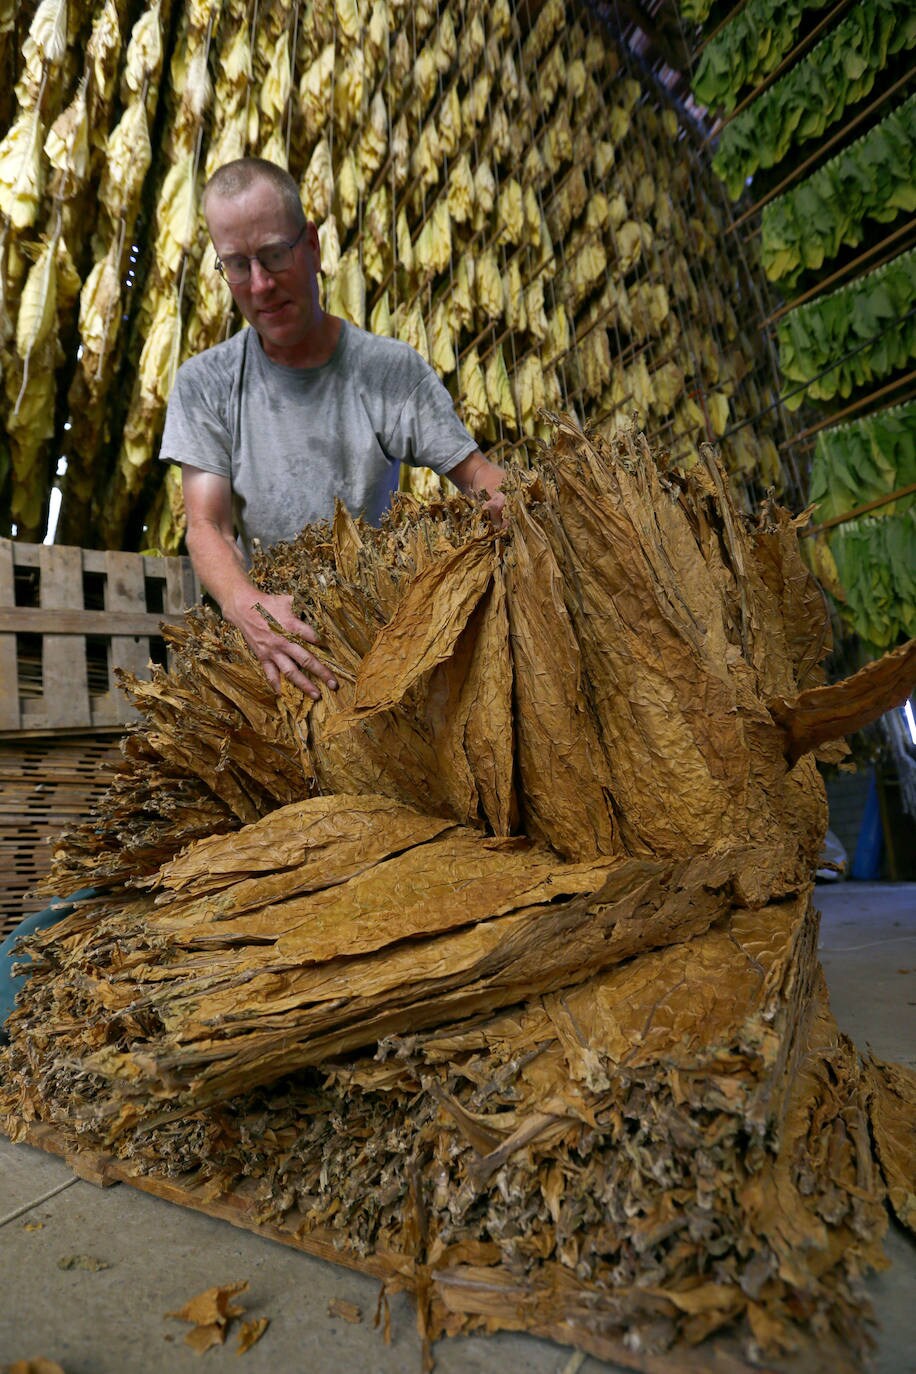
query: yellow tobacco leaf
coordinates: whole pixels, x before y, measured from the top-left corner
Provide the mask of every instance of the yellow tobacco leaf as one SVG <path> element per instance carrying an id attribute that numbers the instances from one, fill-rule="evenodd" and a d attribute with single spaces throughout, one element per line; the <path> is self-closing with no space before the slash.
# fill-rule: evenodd
<path id="1" fill-rule="evenodd" d="M 381 283 L 384 278 L 387 265 L 390 259 L 389 250 L 391 231 L 390 199 L 387 182 L 383 182 L 371 194 L 366 202 L 363 221 L 363 254 L 364 268 L 367 278 Z"/>
<path id="2" fill-rule="evenodd" d="M 462 131 L 461 107 L 456 85 L 452 85 L 442 103 L 440 108 L 437 129 L 438 146 L 443 157 L 452 157 L 461 145 Z"/>
<path id="3" fill-rule="evenodd" d="M 328 309 L 331 314 L 339 315 L 362 329 L 365 325 L 365 311 L 366 299 L 365 282 L 360 264 L 358 248 L 350 248 L 341 257 L 338 269 L 328 289 Z"/>
<path id="4" fill-rule="evenodd" d="M 287 33 L 283 32 L 279 37 L 271 55 L 267 71 L 258 93 L 258 103 L 261 110 L 268 118 L 275 122 L 281 120 L 285 112 L 290 92 L 291 80 L 289 41 Z"/>
<path id="5" fill-rule="evenodd" d="M 565 306 L 560 301 L 548 322 L 547 346 L 545 350 L 546 357 L 551 360 L 555 360 L 566 354 L 570 346 L 571 340 L 571 334 L 569 320 Z"/>
<path id="6" fill-rule="evenodd" d="M 258 156 L 267 161 L 272 162 L 286 170 L 288 169 L 288 160 L 285 131 L 282 120 L 272 131 L 258 151 Z"/>
<path id="7" fill-rule="evenodd" d="M 138 375 L 141 396 L 148 401 L 164 403 L 167 399 L 177 367 L 181 340 L 181 320 L 178 308 L 177 289 L 173 288 L 157 298 L 152 322 L 139 358 Z"/>
<path id="8" fill-rule="evenodd" d="M 234 87 L 242 87 L 252 79 L 252 58 L 248 25 L 242 22 L 237 29 L 229 44 L 220 54 L 218 88 L 221 88 L 224 82 Z"/>
<path id="9" fill-rule="evenodd" d="M 76 301 L 79 295 L 82 283 L 63 235 L 57 239 L 57 291 L 58 305 L 61 310 L 68 310 Z"/>
<path id="10" fill-rule="evenodd" d="M 501 317 L 504 307 L 503 283 L 494 251 L 488 248 L 477 259 L 475 265 L 475 291 L 477 302 L 487 317 L 493 319 Z"/>
<path id="11" fill-rule="evenodd" d="M 341 162 L 337 180 L 337 190 L 342 226 L 347 229 L 351 228 L 356 221 L 360 193 L 356 165 L 353 153 L 349 149 Z"/>
<path id="12" fill-rule="evenodd" d="M 25 359 L 44 342 L 55 322 L 57 302 L 57 261 L 55 244 L 46 244 L 41 250 L 26 279 L 21 298 L 17 322 L 16 338 L 17 350 L 21 358 Z"/>
<path id="13" fill-rule="evenodd" d="M 641 258 L 643 247 L 643 240 L 639 225 L 634 220 L 629 220 L 621 225 L 616 235 L 615 243 L 621 272 L 625 273 L 630 271 Z"/>
<path id="14" fill-rule="evenodd" d="M 359 38 L 363 30 L 363 22 L 359 0 L 334 0 L 334 8 L 338 25 L 344 38 L 350 42 Z"/>
<path id="15" fill-rule="evenodd" d="M 106 161 L 99 193 L 101 199 L 113 221 L 134 208 L 152 156 L 145 104 L 140 100 L 135 100 L 127 108 L 118 124 L 109 136 L 106 151 Z"/>
<path id="16" fill-rule="evenodd" d="M 402 204 L 397 214 L 395 235 L 398 263 L 409 276 L 414 270 L 414 248 L 412 243 L 405 209 Z"/>
<path id="17" fill-rule="evenodd" d="M 95 367 L 98 361 L 109 352 L 118 328 L 120 317 L 119 307 L 121 287 L 117 256 L 117 243 L 113 241 L 104 257 L 96 262 L 83 285 L 80 295 L 79 324 L 80 336 L 84 351 L 84 370 Z"/>
<path id="18" fill-rule="evenodd" d="M 525 291 L 522 284 L 520 263 L 517 255 L 509 260 L 503 283 L 504 313 L 506 322 L 511 329 L 523 332 L 528 326 Z"/>
<path id="19" fill-rule="evenodd" d="M 531 433 L 537 420 L 537 409 L 545 404 L 545 396 L 542 365 L 539 358 L 530 354 L 520 364 L 515 374 L 515 397 L 522 430 Z"/>
<path id="20" fill-rule="evenodd" d="M 160 17 L 160 6 L 157 0 L 134 24 L 128 48 L 122 79 L 122 92 L 136 94 L 140 93 L 146 81 L 153 81 L 158 77 L 163 57 Z M 129 100 L 125 94 L 125 104 Z"/>
<path id="21" fill-rule="evenodd" d="M 728 428 L 729 420 L 729 400 L 722 392 L 717 391 L 707 394 L 706 403 L 713 431 L 716 437 L 721 437 Z"/>
<path id="22" fill-rule="evenodd" d="M 444 271 L 448 266 L 451 259 L 451 222 L 446 198 L 440 198 L 434 205 L 432 212 L 423 225 L 414 246 L 415 265 L 427 275 L 432 276 Z"/>
<path id="23" fill-rule="evenodd" d="M 371 59 L 375 70 L 380 66 L 387 53 L 389 30 L 389 15 L 386 0 L 375 0 L 370 17 L 366 35 L 366 48 L 367 54 Z"/>
<path id="24" fill-rule="evenodd" d="M 413 69 L 413 84 L 422 108 L 425 108 L 431 100 L 438 80 L 438 73 L 434 51 L 431 45 L 427 45 L 418 53 Z"/>
<path id="25" fill-rule="evenodd" d="M 335 55 L 335 48 L 333 42 L 326 45 L 304 73 L 299 86 L 299 98 L 306 139 L 313 139 L 322 131 L 329 118 Z"/>
<path id="26" fill-rule="evenodd" d="M 459 365 L 459 387 L 465 423 L 472 434 L 483 434 L 489 426 L 490 420 L 485 382 L 476 348 L 471 348 Z"/>
<path id="27" fill-rule="evenodd" d="M 430 121 L 422 129 L 417 143 L 410 156 L 410 171 L 412 176 L 416 178 L 422 188 L 428 188 L 436 184 L 440 174 L 441 152 L 438 139 L 438 133 L 435 123 Z"/>
<path id="28" fill-rule="evenodd" d="M 167 279 L 177 272 L 183 253 L 190 249 L 196 237 L 197 223 L 197 204 L 194 156 L 192 152 L 171 167 L 163 183 L 156 211 L 157 226 L 156 255 L 163 271 L 163 277 Z"/>
<path id="29" fill-rule="evenodd" d="M 485 216 L 491 212 L 494 206 L 496 198 L 496 184 L 492 169 L 487 159 L 483 159 L 477 166 L 474 176 L 474 196 L 477 209 L 480 215 Z"/>
<path id="30" fill-rule="evenodd" d="M 493 76 L 485 70 L 476 77 L 462 103 L 462 124 L 466 134 L 471 134 L 486 117 Z"/>
<path id="31" fill-rule="evenodd" d="M 333 277 L 338 270 L 341 253 L 339 237 L 334 214 L 330 214 L 318 230 L 321 269 L 325 277 Z"/>
<path id="32" fill-rule="evenodd" d="M 322 221 L 329 215 L 334 191 L 334 182 L 330 148 L 326 137 L 321 137 L 315 145 L 300 187 L 301 196 L 307 217 L 315 222 Z"/>
<path id="33" fill-rule="evenodd" d="M 398 308 L 395 327 L 396 337 L 409 344 L 429 362 L 430 354 L 428 338 L 424 321 L 419 305 L 415 303 L 408 308 L 402 306 Z"/>
<path id="34" fill-rule="evenodd" d="M 497 244 L 503 243 L 522 244 L 526 222 L 524 199 L 520 184 L 515 178 L 511 178 L 500 187 L 497 214 Z"/>
<path id="35" fill-rule="evenodd" d="M 513 394 L 505 362 L 502 344 L 492 350 L 486 364 L 485 375 L 485 383 L 488 401 L 492 412 L 508 427 L 514 431 L 518 429 L 518 423 Z"/>
<path id="36" fill-rule="evenodd" d="M 428 330 L 430 361 L 440 376 L 447 376 L 455 370 L 456 358 L 453 344 L 452 331 L 448 316 L 447 303 L 441 299 L 433 311 Z"/>
<path id="37" fill-rule="evenodd" d="M 35 223 L 43 188 L 44 180 L 41 153 L 45 132 L 36 107 L 21 113 L 0 144 L 0 211 L 9 218 L 15 228 L 25 228 Z"/>
<path id="38" fill-rule="evenodd" d="M 475 263 L 473 258 L 467 250 L 459 260 L 450 292 L 447 298 L 448 311 L 453 330 L 457 337 L 465 327 L 471 326 L 474 318 L 474 297 Z"/>
<path id="39" fill-rule="evenodd" d="M 446 6 L 441 15 L 435 37 L 434 52 L 437 69 L 443 75 L 448 73 L 452 69 L 458 51 L 457 38 L 454 22 L 450 8 Z"/>
<path id="40" fill-rule="evenodd" d="M 389 293 L 385 289 L 370 314 L 369 328 L 372 333 L 385 337 L 391 337 L 391 321 L 389 299 Z"/>
<path id="41" fill-rule="evenodd" d="M 121 46 L 121 32 L 116 0 L 104 0 L 102 7 L 97 11 L 86 50 L 86 70 L 92 77 L 93 101 L 105 105 L 111 95 L 117 75 L 117 67 Z"/>
<path id="42" fill-rule="evenodd" d="M 468 154 L 464 152 L 452 164 L 450 170 L 447 191 L 448 206 L 451 217 L 457 224 L 464 224 L 471 218 L 474 207 L 474 182 Z"/>
<path id="43" fill-rule="evenodd" d="M 525 292 L 525 312 L 528 332 L 532 337 L 540 342 L 546 341 L 548 337 L 549 327 L 544 304 L 544 276 L 538 275 L 530 283 Z"/>
<path id="44" fill-rule="evenodd" d="M 87 81 L 84 77 L 73 100 L 55 121 L 48 133 L 44 146 L 49 161 L 61 177 L 61 193 L 71 197 L 86 179 L 89 162 L 89 131 L 88 110 L 86 97 Z"/>
<path id="45" fill-rule="evenodd" d="M 398 120 L 392 132 L 390 144 L 391 174 L 395 187 L 399 188 L 405 185 L 408 177 L 410 161 L 410 137 L 405 116 L 403 114 Z"/>
<path id="46" fill-rule="evenodd" d="M 371 100 L 368 119 L 362 121 L 356 152 L 356 160 L 360 176 L 361 184 L 364 188 L 370 184 L 372 175 L 381 165 L 384 159 L 388 143 L 388 111 L 381 91 L 377 91 Z"/>
<path id="47" fill-rule="evenodd" d="M 346 136 L 362 116 L 363 101 L 366 90 L 366 65 L 364 52 L 361 46 L 353 50 L 342 67 L 335 71 L 333 99 L 335 117 L 339 128 Z"/>
<path id="48" fill-rule="evenodd" d="M 30 25 L 28 37 L 35 45 L 43 61 L 51 65 L 56 65 L 61 62 L 67 51 L 67 0 L 41 0 Z"/>

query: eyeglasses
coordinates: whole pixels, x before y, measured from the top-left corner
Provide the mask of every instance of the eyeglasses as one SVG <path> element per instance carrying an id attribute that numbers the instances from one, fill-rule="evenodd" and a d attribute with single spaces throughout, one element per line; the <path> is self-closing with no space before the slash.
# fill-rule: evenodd
<path id="1" fill-rule="evenodd" d="M 264 270 L 271 275 L 287 270 L 292 264 L 293 251 L 301 239 L 308 225 L 306 220 L 293 242 L 278 242 L 264 245 L 253 255 L 232 253 L 221 259 L 217 254 L 215 261 L 215 268 L 230 285 L 239 285 L 249 282 L 251 270 L 251 262 L 256 259 Z"/>

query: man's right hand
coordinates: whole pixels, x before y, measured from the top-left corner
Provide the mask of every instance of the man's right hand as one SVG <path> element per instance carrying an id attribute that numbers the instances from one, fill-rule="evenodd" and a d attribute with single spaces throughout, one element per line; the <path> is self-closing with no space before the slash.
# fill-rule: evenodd
<path id="1" fill-rule="evenodd" d="M 282 677 L 317 701 L 322 694 L 317 683 L 321 682 L 334 691 L 338 684 L 332 673 L 313 652 L 277 633 L 258 606 L 262 607 L 280 628 L 310 644 L 318 643 L 318 635 L 312 626 L 293 615 L 291 596 L 261 593 L 249 585 L 249 594 L 237 594 L 230 605 L 221 605 L 222 612 L 240 631 L 261 664 L 268 681 L 275 692 L 280 693 Z"/>
<path id="2" fill-rule="evenodd" d="M 260 604 L 279 628 L 311 645 L 319 642 L 314 628 L 293 615 L 291 596 L 262 594 L 249 579 L 234 534 L 231 485 L 227 477 L 182 464 L 182 480 L 187 523 L 187 546 L 198 578 L 219 604 L 223 616 L 238 628 L 260 663 L 273 690 L 279 693 L 283 677 L 317 701 L 320 697 L 319 681 L 334 690 L 338 685 L 331 672 L 318 657 L 300 644 L 294 643 L 272 628 L 269 619 L 256 608 Z"/>

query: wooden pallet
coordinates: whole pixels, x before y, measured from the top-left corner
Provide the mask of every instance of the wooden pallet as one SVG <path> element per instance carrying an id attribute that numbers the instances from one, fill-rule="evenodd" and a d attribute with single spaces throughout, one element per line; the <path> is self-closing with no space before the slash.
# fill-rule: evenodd
<path id="1" fill-rule="evenodd" d="M 189 1178 L 142 1173 L 138 1165 L 100 1150 L 73 1148 L 53 1126 L 33 1121 L 26 1127 L 23 1142 L 64 1159 L 77 1176 L 100 1187 L 123 1183 L 161 1199 L 222 1220 L 270 1240 L 379 1279 L 388 1291 L 432 1292 L 451 1313 L 487 1318 L 490 1329 L 522 1330 L 644 1374 L 860 1374 L 861 1366 L 833 1332 L 800 1341 L 800 1347 L 792 1356 L 750 1365 L 735 1337 L 719 1334 L 694 1347 L 678 1346 L 669 1352 L 645 1353 L 633 1349 L 603 1321 L 583 1312 L 581 1320 L 549 1321 L 541 1314 L 551 1306 L 549 1292 L 539 1293 L 536 1275 L 528 1280 L 501 1269 L 498 1273 L 500 1315 L 493 1317 L 485 1289 L 493 1284 L 494 1271 L 487 1271 L 484 1286 L 477 1281 L 479 1271 L 465 1264 L 429 1269 L 409 1255 L 383 1249 L 364 1255 L 347 1246 L 340 1232 L 311 1227 L 295 1208 L 278 1224 L 258 1220 L 259 1204 L 256 1186 L 244 1181 L 230 1192 L 214 1198 L 211 1190 Z"/>
<path id="2" fill-rule="evenodd" d="M 201 594 L 189 559 L 145 556 L 131 553 L 28 544 L 0 538 L 0 736 L 29 731 L 117 728 L 136 719 L 136 713 L 116 683 L 117 668 L 148 678 L 150 661 L 167 661 L 160 628 L 163 621 L 175 621 Z"/>
<path id="3" fill-rule="evenodd" d="M 0 738 L 0 939 L 25 916 L 47 905 L 47 898 L 29 896 L 36 884 L 49 870 L 52 854 L 52 844 L 62 831 L 89 819 L 91 807 L 109 783 L 106 765 L 119 757 L 120 732 L 77 733 L 79 734 Z"/>

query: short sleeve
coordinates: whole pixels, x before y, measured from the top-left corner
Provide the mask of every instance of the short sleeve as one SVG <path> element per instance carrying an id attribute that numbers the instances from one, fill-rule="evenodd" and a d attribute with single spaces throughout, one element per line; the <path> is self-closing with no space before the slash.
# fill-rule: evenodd
<path id="1" fill-rule="evenodd" d="M 159 457 L 163 461 L 188 465 L 231 478 L 232 466 L 232 440 L 225 418 L 226 405 L 215 378 L 208 377 L 198 359 L 190 359 L 179 368 L 169 399 Z"/>
<path id="2" fill-rule="evenodd" d="M 423 363 L 423 373 L 402 407 L 390 440 L 390 453 L 411 466 L 426 466 L 444 476 L 479 446 L 456 414 L 451 396 L 435 372 Z"/>

